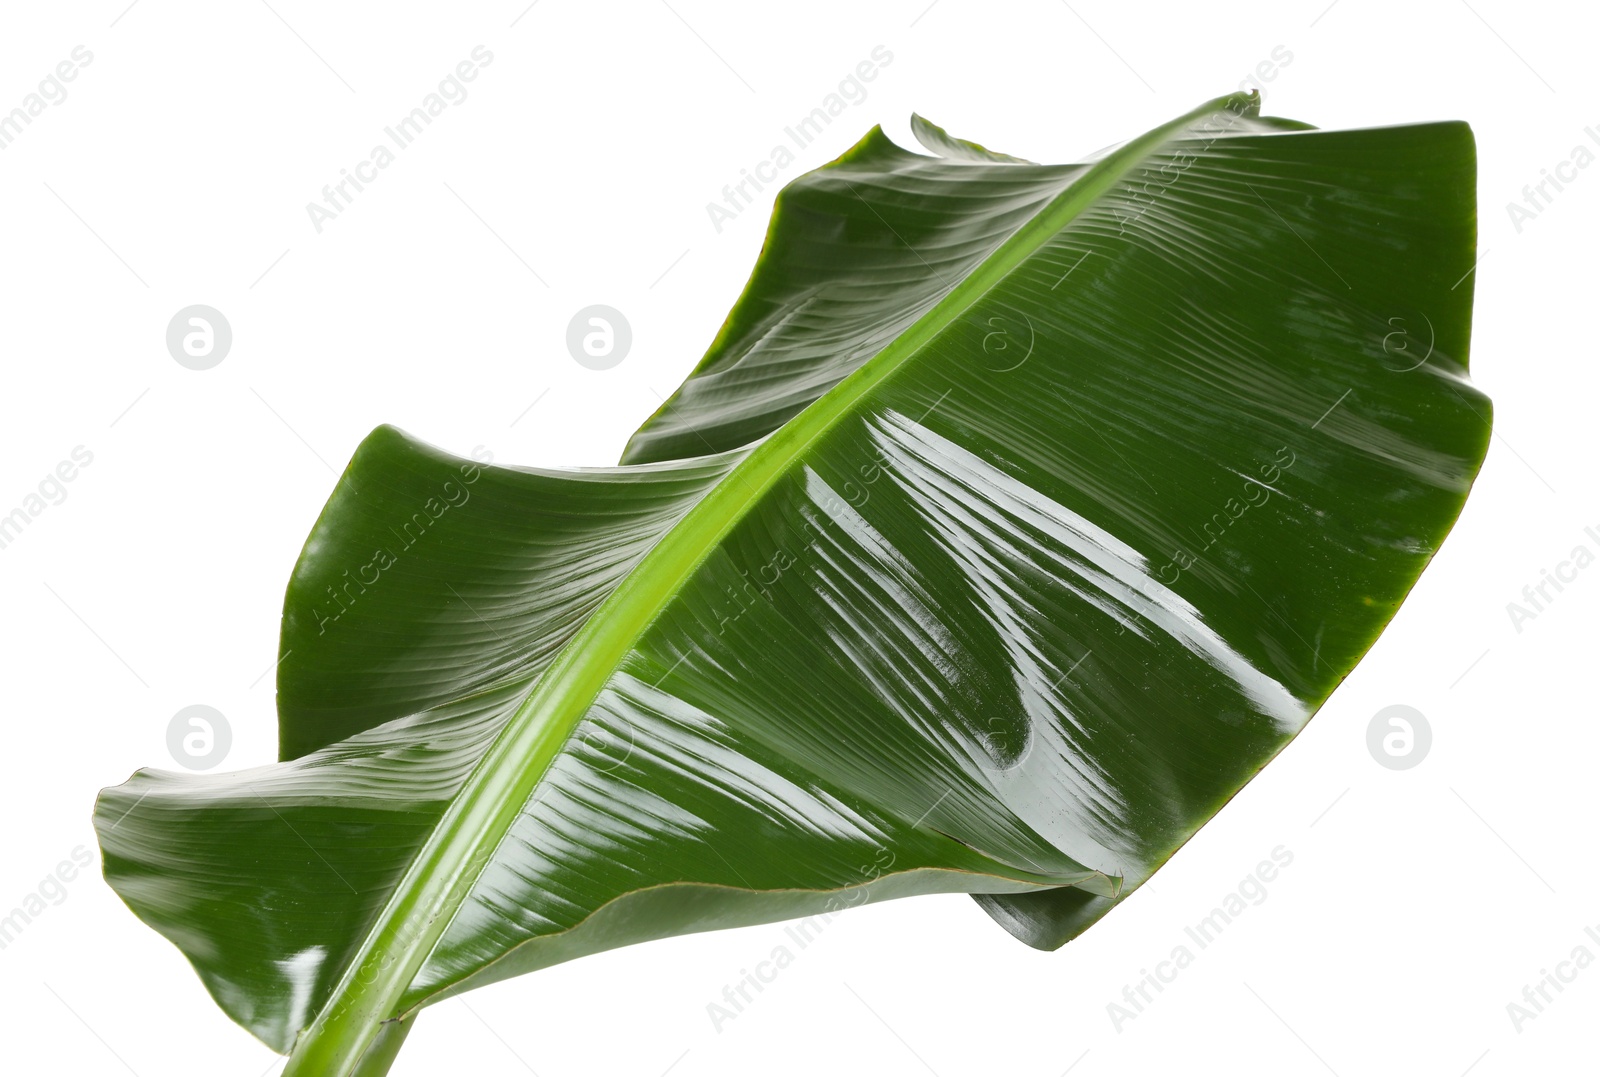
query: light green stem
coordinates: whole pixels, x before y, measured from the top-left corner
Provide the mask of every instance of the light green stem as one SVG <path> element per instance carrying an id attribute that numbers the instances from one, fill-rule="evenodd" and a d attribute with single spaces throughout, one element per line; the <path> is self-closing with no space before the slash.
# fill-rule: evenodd
<path id="1" fill-rule="evenodd" d="M 403 1020 L 386 1021 L 382 1024 L 375 1038 L 353 1072 L 352 1077 L 386 1077 L 415 1021 L 415 1014 Z"/>
<path id="2" fill-rule="evenodd" d="M 556 756 L 624 657 L 718 542 L 807 449 L 853 409 L 857 402 L 957 320 L 1035 251 L 1174 137 L 1221 110 L 1240 115 L 1256 110 L 1256 95 L 1235 94 L 1209 103 L 1125 145 L 1098 162 L 1008 240 L 895 341 L 756 448 L 666 534 L 562 649 L 473 771 L 399 884 L 314 1022 L 301 1034 L 282 1077 L 376 1077 L 387 1070 L 392 1052 L 380 1069 L 364 1070 L 363 1058 L 388 1031 L 383 1023 L 397 1013 L 414 978 Z"/>

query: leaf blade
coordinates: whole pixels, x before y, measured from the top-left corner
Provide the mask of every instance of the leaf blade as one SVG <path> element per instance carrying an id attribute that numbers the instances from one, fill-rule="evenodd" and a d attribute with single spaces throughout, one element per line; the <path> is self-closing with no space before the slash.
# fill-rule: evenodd
<path id="1" fill-rule="evenodd" d="M 1124 877 L 1138 884 L 1283 745 L 1380 629 L 1458 512 L 1488 432 L 1463 373 L 1470 297 L 1442 285 L 1470 254 L 1470 137 L 1447 125 L 1363 134 L 1342 188 L 1319 177 L 1353 155 L 1326 134 L 1184 138 L 1181 124 L 1136 142 L 1089 169 L 881 350 L 832 382 L 801 378 L 820 401 L 749 449 L 650 546 L 548 665 L 496 686 L 496 707 L 534 683 L 513 714 L 480 714 L 487 753 L 474 741 L 438 764 L 457 776 L 473 760 L 474 805 L 455 787 L 398 798 L 438 813 L 386 906 L 334 931 L 348 949 L 323 955 L 308 1006 L 318 1013 L 292 1064 L 305 1073 L 349 1069 L 380 1022 L 459 989 L 586 951 L 577 936 L 620 901 L 648 902 L 649 932 L 597 929 L 597 946 L 796 909 L 825 895 L 951 885 L 988 892 L 984 906 L 1026 940 L 1049 946 L 1106 911 Z M 1389 328 L 1374 299 L 1422 301 L 1441 311 L 1437 359 L 1410 370 L 1372 369 L 1370 348 Z M 414 759 L 425 715 L 371 726 L 300 761 L 357 782 L 377 752 Z M 1165 577 L 1179 525 L 1228 535 L 1212 558 Z M 157 838 L 180 798 L 159 798 L 134 818 L 121 871 Z M 1421 184 L 1393 178 L 1398 137 L 1445 163 Z M 1324 237 L 1361 260 L 1363 294 L 1339 298 Z M 1332 582 L 1306 587 L 1273 560 L 1284 541 Z M 906 854 L 893 873 L 851 859 L 877 846 Z M 1174 169 L 1184 186 L 1138 189 L 1136 171 Z M 1315 419 L 1340 377 L 1363 390 Z M 790 534 L 806 537 L 803 558 L 773 559 Z M 796 888 L 778 853 L 794 852 L 809 873 Z M 1145 750 L 1136 740 L 1154 713 L 1164 743 Z M 1207 449 L 1183 465 L 1187 422 Z M 606 752 L 628 728 L 637 759 Z M 1318 513 L 1356 521 L 1320 537 Z M 308 1009 L 274 1017 L 279 1042 Z M 1250 502 L 1238 515 L 1212 512 L 1220 497 Z M 715 904 L 723 891 L 749 891 L 749 905 Z M 1348 615 L 1336 603 L 1359 591 L 1367 606 Z M 792 652 L 784 663 L 762 654 L 777 639 Z M 995 333 L 1025 356 L 987 351 Z M 1282 362 L 1264 342 L 1304 350 Z M 739 599 L 754 572 L 760 602 Z M 1291 434 L 1299 451 L 1267 456 Z"/>

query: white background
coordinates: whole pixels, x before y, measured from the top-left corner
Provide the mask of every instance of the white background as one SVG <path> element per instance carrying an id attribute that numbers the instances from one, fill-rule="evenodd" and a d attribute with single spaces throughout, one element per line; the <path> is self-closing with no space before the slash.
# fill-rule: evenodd
<path id="1" fill-rule="evenodd" d="M 1593 9 L 1502 0 L 1137 6 L 1093 0 L 718 3 L 702 0 L 405 5 L 116 0 L 6 8 L 0 42 L 0 112 L 11 109 L 80 44 L 94 60 L 0 156 L 3 401 L 0 514 L 11 511 L 80 444 L 94 460 L 0 557 L 5 696 L 0 913 L 25 900 L 76 846 L 95 851 L 89 814 L 95 791 L 144 765 L 171 767 L 165 728 L 178 708 L 204 702 L 231 721 L 230 769 L 271 761 L 275 747 L 272 677 L 282 591 L 302 541 L 352 448 L 376 424 L 389 421 L 459 454 L 485 444 L 502 463 L 603 464 L 696 362 L 755 262 L 772 194 L 717 233 L 704 209 L 880 44 L 893 62 L 783 177 L 823 165 L 877 122 L 904 144 L 913 108 L 960 135 L 1037 161 L 1071 161 L 1233 89 L 1279 46 L 1293 55 L 1266 85 L 1266 111 L 1334 128 L 1464 118 L 1476 129 L 1482 168 L 1473 374 L 1497 405 L 1496 439 L 1462 520 L 1388 632 L 1300 738 L 1139 893 L 1080 940 L 1051 955 L 1028 951 L 961 896 L 887 903 L 839 919 L 737 1019 L 714 1029 L 706 1005 L 785 939 L 780 925 L 691 937 L 593 957 L 442 1004 L 422 1016 L 394 1074 L 939 1074 L 1462 1074 L 1593 1073 L 1599 962 L 1518 1030 L 1506 1005 L 1600 929 L 1594 786 L 1600 753 L 1594 673 L 1600 566 L 1586 569 L 1518 632 L 1506 607 L 1581 544 L 1600 554 L 1596 491 L 1594 230 L 1600 207 L 1600 167 L 1587 169 L 1519 232 L 1505 208 L 1600 126 Z M 271 1075 L 282 1063 L 215 1008 L 176 949 L 137 922 L 91 869 L 0 952 L 4 1069 L 17 1072 Z M 478 44 L 495 56 L 454 106 L 319 235 L 305 210 Z M 1106 1009 L 1279 844 L 1295 858 L 1267 892 L 1137 1017 L 1116 1028 Z M 633 325 L 633 351 L 605 373 L 579 367 L 563 344 L 568 319 L 591 302 L 618 307 Z M 195 302 L 218 307 L 233 326 L 233 349 L 215 370 L 182 369 L 164 347 L 168 319 Z M 1399 702 L 1428 716 L 1434 747 L 1414 770 L 1380 768 L 1365 747 L 1369 719 Z"/>

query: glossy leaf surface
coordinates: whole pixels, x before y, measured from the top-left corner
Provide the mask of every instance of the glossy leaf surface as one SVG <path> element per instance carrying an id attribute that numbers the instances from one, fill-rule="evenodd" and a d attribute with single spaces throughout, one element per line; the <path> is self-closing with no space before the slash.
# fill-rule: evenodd
<path id="1" fill-rule="evenodd" d="M 791 184 L 780 197 L 762 260 L 704 361 L 609 470 L 539 471 L 459 461 L 387 427 L 364 441 L 310 537 L 286 596 L 279 685 L 281 764 L 201 778 L 147 771 L 103 794 L 96 813 L 108 878 L 137 914 L 181 946 L 225 1011 L 292 1059 L 287 1074 L 347 1074 L 398 1046 L 379 1024 L 476 985 L 636 941 L 938 891 L 971 892 L 1011 932 L 1038 947 L 1060 946 L 1145 879 L 1298 731 L 1389 619 L 1457 516 L 1488 441 L 1488 402 L 1466 382 L 1474 221 L 1472 136 L 1461 123 L 1330 133 L 1256 116 L 1254 97 L 1224 98 L 1085 165 L 1036 166 L 913 124 L 932 158 L 897 149 L 875 130 L 840 160 Z"/>

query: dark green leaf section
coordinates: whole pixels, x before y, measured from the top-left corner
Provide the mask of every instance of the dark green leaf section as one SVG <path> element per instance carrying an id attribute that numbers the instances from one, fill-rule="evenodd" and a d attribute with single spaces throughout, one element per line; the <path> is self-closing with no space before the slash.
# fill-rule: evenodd
<path id="1" fill-rule="evenodd" d="M 931 158 L 901 149 L 876 127 L 837 161 L 793 181 L 778 195 L 761 257 L 745 290 L 694 374 L 630 440 L 622 463 L 639 463 L 693 456 L 739 448 L 769 434 L 879 352 L 930 309 L 1085 169 L 1082 165 L 1016 167 L 1001 163 Z"/>
<path id="2" fill-rule="evenodd" d="M 839 159 L 790 183 L 778 194 L 761 256 L 745 289 L 694 373 L 636 433 L 623 454 L 623 464 L 691 457 L 738 448 L 766 436 L 872 358 L 955 289 L 979 265 L 1088 171 L 1088 164 L 1039 166 L 954 137 L 921 117 L 912 118 L 913 134 L 938 157 L 919 155 L 896 146 L 876 127 Z M 1220 134 L 1304 129 L 1305 125 L 1257 115 L 1257 103 L 1241 98 L 1242 106 L 1218 117 L 1210 127 Z M 1142 180 L 1153 191 L 1161 179 L 1154 171 Z"/>
<path id="3" fill-rule="evenodd" d="M 1472 140 L 1464 124 L 1228 139 L 1197 147 L 1177 143 L 1130 186 L 1129 202 L 1089 212 L 973 311 L 963 328 L 967 342 L 945 367 L 952 387 L 927 424 L 955 423 L 962 445 L 1028 468 L 1029 481 L 1148 554 L 1148 569 L 1249 660 L 1314 710 L 1371 645 L 1451 526 L 1487 447 L 1489 402 L 1465 383 L 1474 228 Z M 1132 890 L 1276 752 L 1247 747 L 1237 712 L 1218 699 L 1153 696 L 1147 681 L 1140 697 L 1088 699 L 1080 711 L 1113 736 L 1074 749 L 1106 771 L 1162 777 L 1124 793 L 1142 817 L 1121 822 L 1119 832 L 1143 836 L 1136 857 L 1112 869 Z M 1057 947 L 1103 914 L 1115 899 L 1060 891 L 979 900 L 1010 929 L 1036 946 Z M 969 403 L 997 382 L 1010 404 L 1005 421 L 977 440 Z M 1095 665 L 1120 638 L 1102 630 L 1084 634 L 1089 684 L 1101 688 L 1120 679 Z M 1024 340 L 1035 349 L 1023 366 L 1005 371 L 1008 350 L 990 351 L 988 368 L 965 362 L 993 331 L 1014 356 Z M 1176 811 L 1170 820 L 1149 811 L 1163 803 Z M 919 386 L 907 411 L 932 394 Z"/>
<path id="4" fill-rule="evenodd" d="M 1469 128 L 1458 123 L 1350 132 L 1317 132 L 1293 120 L 1223 116 L 1152 158 L 1071 230 L 1045 304 L 1079 305 L 1071 340 L 1079 357 L 1062 368 L 1082 391 L 1064 393 L 1056 409 L 1102 466 L 1081 476 L 1087 493 L 1159 551 L 1158 577 L 1206 582 L 1217 590 L 1238 634 L 1268 636 L 1275 665 L 1309 649 L 1320 668 L 1286 670 L 1303 696 L 1319 702 L 1363 653 L 1404 594 L 1398 592 L 1368 629 L 1352 632 L 1342 653 L 1322 650 L 1317 603 L 1295 588 L 1261 594 L 1251 553 L 1221 539 L 1273 492 L 1259 485 L 1279 472 L 1278 450 L 1299 461 L 1287 439 L 1261 428 L 1255 457 L 1160 497 L 1152 479 L 1198 448 L 1203 458 L 1249 413 L 1293 410 L 1324 437 L 1364 448 L 1366 475 L 1379 485 L 1352 484 L 1339 502 L 1312 496 L 1317 513 L 1295 526 L 1314 533 L 1326 519 L 1365 521 L 1396 509 L 1389 533 L 1363 539 L 1424 554 L 1401 573 L 1411 580 L 1454 520 L 1451 497 L 1436 498 L 1422 527 L 1411 480 L 1464 493 L 1487 444 L 1491 407 L 1465 382 L 1475 231 L 1475 153 Z M 966 176 L 962 196 L 975 206 L 990 174 L 970 162 L 1010 163 L 1009 174 L 1067 188 L 1082 172 L 1062 176 L 963 141 L 916 117 L 912 128 L 945 163 L 882 148 L 877 130 L 837 164 L 797 181 L 780 198 L 765 254 L 728 326 L 754 321 L 756 311 L 804 309 L 798 287 L 862 246 L 908 265 L 947 245 L 947 233 L 915 232 L 917 204 L 899 218 L 905 174 Z M 694 428 L 707 438 L 753 395 L 726 385 L 757 384 L 764 396 L 805 404 L 877 353 L 868 337 L 832 355 L 828 378 L 816 379 L 778 343 L 757 335 L 747 348 L 727 326 L 717 344 L 676 396 L 634 437 L 628 459 L 690 446 L 673 432 Z M 1111 902 L 1066 891 L 979 901 L 1013 932 L 1039 946 L 1059 946 L 1105 912 Z M 999 375 L 1037 344 L 1030 312 L 997 305 L 971 351 L 982 369 Z M 848 245 L 786 210 L 784 199 L 804 208 L 824 202 L 835 218 L 852 220 Z M 883 310 L 942 293 L 930 264 L 919 279 L 927 292 L 873 296 Z M 1150 440 L 1151 413 L 1186 430 L 1177 443 Z M 1299 564 L 1270 531 L 1258 558 Z M 835 197 L 833 168 L 846 170 L 856 201 Z M 1429 442 L 1447 429 L 1455 453 L 1441 457 Z M 1291 400 L 1279 386 L 1297 394 L 1321 381 L 1320 400 Z M 776 413 L 740 429 L 749 436 L 765 435 Z M 1372 474 L 1373 458 L 1394 464 L 1403 474 Z M 1345 464 L 1310 461 L 1319 474 Z M 989 242 L 1016 229 L 1008 218 Z M 1186 512 L 1171 511 L 1174 496 L 1189 502 Z M 946 225 L 971 235 L 971 220 Z M 1277 350 L 1270 371 L 1258 359 Z"/>
<path id="5" fill-rule="evenodd" d="M 554 632 L 571 633 L 570 609 L 591 606 L 742 455 L 621 470 L 561 473 L 491 467 L 449 456 L 385 427 L 364 441 L 306 547 L 287 603 L 298 649 L 286 646 L 287 684 L 336 667 L 369 692 L 351 694 L 347 709 L 284 713 L 317 737 L 330 716 L 363 730 L 274 766 L 200 779 L 150 770 L 103 794 L 96 811 L 107 877 L 140 916 L 182 948 L 225 1011 L 281 1052 L 325 1002 L 377 913 L 549 659 L 512 663 Z M 876 787 L 869 773 L 839 776 L 807 770 L 807 761 L 741 738 L 711 715 L 686 713 L 651 684 L 687 671 L 644 665 L 643 675 L 597 705 L 527 810 L 527 822 L 484 867 L 486 881 L 503 877 L 535 887 L 474 941 L 493 940 L 483 961 L 450 973 L 441 989 L 474 974 L 484 980 L 586 953 L 681 932 L 813 914 L 826 916 L 865 901 L 920 893 L 1026 889 L 1080 883 L 1108 896 L 1117 884 L 1065 857 L 955 766 L 945 766 L 946 791 L 936 775 L 910 776 L 898 792 Z M 349 581 L 345 568 L 387 541 L 396 555 L 342 598 L 306 581 Z M 699 609 L 731 608 L 732 594 L 701 592 L 688 599 Z M 896 754 L 874 752 L 867 765 L 885 775 L 899 774 Z M 965 805 L 963 818 L 938 831 L 940 802 Z M 348 712 L 372 695 L 386 708 Z"/>
<path id="6" fill-rule="evenodd" d="M 1253 118 L 1253 99 L 1082 167 L 1015 164 L 922 124 L 918 136 L 950 161 L 908 155 L 874 133 L 838 162 L 791 185 L 781 198 L 763 260 L 705 361 L 630 446 L 634 467 L 564 474 L 479 466 L 380 429 L 361 448 L 307 544 L 287 599 L 281 677 L 285 763 L 226 776 L 145 773 L 103 795 L 96 815 L 109 879 L 138 914 L 181 947 L 229 1014 L 281 1050 L 334 996 L 410 865 L 452 809 L 487 785 L 477 763 L 521 723 L 549 722 L 562 747 L 470 862 L 461 900 L 428 914 L 442 928 L 389 1017 L 483 983 L 627 943 L 920 893 L 971 891 L 1010 931 L 1036 946 L 1059 946 L 1142 882 L 1290 740 L 1386 624 L 1456 518 L 1487 445 L 1489 405 L 1465 380 L 1474 234 L 1472 138 L 1459 123 L 1334 133 Z M 546 686 L 591 661 L 598 692 L 570 716 L 526 712 Z M 612 607 L 635 610 L 629 625 L 597 625 Z M 645 613 L 615 597 L 660 593 Z"/>
<path id="7" fill-rule="evenodd" d="M 365 438 L 314 528 L 291 578 L 285 601 L 278 673 L 281 758 L 292 759 L 377 725 L 497 685 L 528 685 L 654 542 L 737 461 L 737 456 L 647 469 L 599 469 L 571 472 L 495 467 L 451 457 L 386 426 Z"/>
<path id="8" fill-rule="evenodd" d="M 514 685 L 394 722 L 292 761 L 213 777 L 145 770 L 101 795 L 94 814 L 108 880 L 139 917 L 180 947 L 223 1010 L 274 1049 L 287 1053 L 296 1034 L 324 1002 L 334 980 L 466 776 L 521 699 L 523 690 Z"/>

